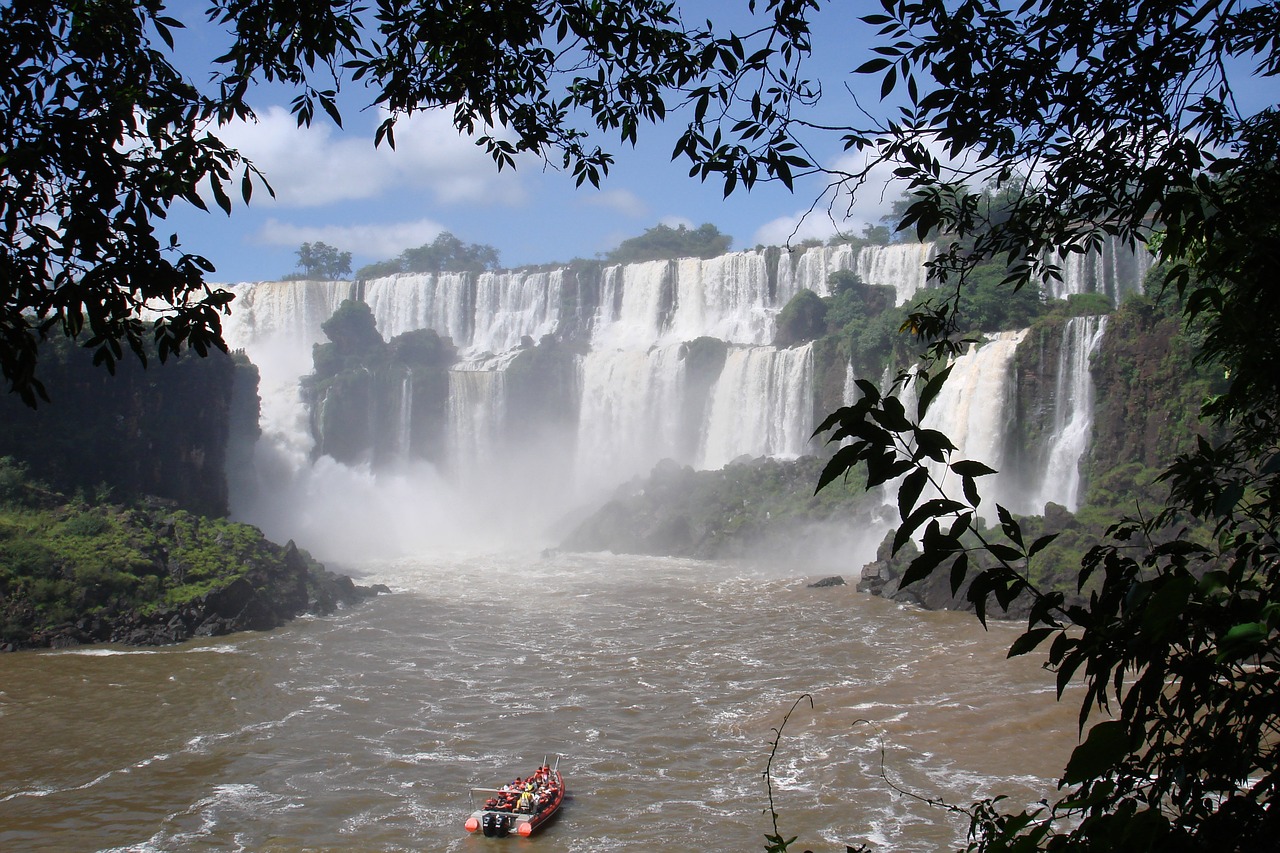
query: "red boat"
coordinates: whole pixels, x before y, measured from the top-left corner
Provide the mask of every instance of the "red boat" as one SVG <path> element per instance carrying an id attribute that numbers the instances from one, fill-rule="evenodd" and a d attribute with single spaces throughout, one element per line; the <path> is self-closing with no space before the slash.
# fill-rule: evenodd
<path id="1" fill-rule="evenodd" d="M 463 824 L 468 832 L 481 831 L 487 837 L 505 837 L 512 834 L 527 838 L 557 813 L 565 797 L 563 778 L 558 769 L 558 759 L 554 768 L 544 763 L 530 777 L 517 779 L 499 788 L 472 788 L 472 795 L 479 793 L 488 795 L 483 807 L 474 811 Z"/>

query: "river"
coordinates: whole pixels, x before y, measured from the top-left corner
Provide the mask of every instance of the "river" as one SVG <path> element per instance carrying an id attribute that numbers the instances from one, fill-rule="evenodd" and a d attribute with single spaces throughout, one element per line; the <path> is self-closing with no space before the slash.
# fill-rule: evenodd
<path id="1" fill-rule="evenodd" d="M 994 623 L 987 632 L 968 614 L 923 612 L 859 594 L 850 587 L 808 589 L 812 577 L 683 560 L 597 555 L 469 554 L 361 564 L 362 581 L 387 583 L 394 592 L 332 617 L 300 619 L 280 629 L 156 649 L 94 648 L 0 655 L 0 851 L 488 851 L 762 851 L 771 826 L 764 777 L 775 727 L 806 692 L 782 733 L 771 779 L 782 831 L 801 838 L 792 850 L 835 851 L 866 841 L 874 850 L 933 851 L 964 843 L 965 819 L 895 792 L 882 773 L 899 788 L 961 804 L 998 792 L 1023 805 L 1050 793 L 1075 740 L 1074 707 L 1054 702 L 1052 679 L 1032 659 L 1004 660 L 1017 625 Z M 559 818 L 531 839 L 487 839 L 464 832 L 469 790 L 525 774 L 546 755 L 557 756 L 571 794 Z"/>

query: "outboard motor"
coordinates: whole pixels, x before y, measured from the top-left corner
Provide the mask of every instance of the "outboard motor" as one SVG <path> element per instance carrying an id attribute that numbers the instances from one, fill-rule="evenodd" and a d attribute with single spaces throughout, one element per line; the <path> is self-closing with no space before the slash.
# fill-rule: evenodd
<path id="1" fill-rule="evenodd" d="M 504 838 L 509 835 L 510 827 L 509 819 L 505 816 L 499 816 L 496 820 L 496 833 L 498 838 Z"/>
<path id="2" fill-rule="evenodd" d="M 482 818 L 481 825 L 484 836 L 489 837 L 493 837 L 496 833 L 496 828 L 498 820 L 497 816 L 491 813 L 485 813 Z"/>

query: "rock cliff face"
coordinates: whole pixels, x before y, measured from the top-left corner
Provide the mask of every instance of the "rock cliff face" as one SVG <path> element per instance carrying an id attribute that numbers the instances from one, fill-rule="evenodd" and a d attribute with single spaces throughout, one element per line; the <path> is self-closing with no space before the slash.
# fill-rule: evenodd
<path id="1" fill-rule="evenodd" d="M 403 461 L 414 455 L 437 463 L 444 462 L 443 438 L 448 415 L 449 367 L 457 358 L 452 342 L 429 329 L 409 331 L 385 342 L 377 330 L 367 304 L 348 299 L 323 326 L 329 342 L 314 346 L 314 371 L 302 384 L 303 399 L 308 403 L 315 455 L 328 455 L 346 464 L 371 464 L 378 467 Z"/>
<path id="2" fill-rule="evenodd" d="M 856 536 L 869 514 L 879 508 L 879 501 L 854 481 L 836 483 L 816 496 L 813 489 L 825 462 L 813 456 L 790 461 L 743 458 L 718 471 L 700 471 L 666 460 L 655 467 L 648 478 L 637 479 L 619 488 L 612 499 L 580 524 L 562 541 L 562 548 L 573 551 L 603 551 L 710 559 L 755 561 L 794 566 L 799 572 L 847 567 L 850 553 L 846 536 Z"/>
<path id="3" fill-rule="evenodd" d="M 1134 462 L 1146 467 L 1162 467 L 1190 445 L 1197 434 L 1207 434 L 1208 426 L 1199 419 L 1199 406 L 1223 381 L 1206 368 L 1194 365 L 1192 344 L 1182 332 L 1180 315 L 1145 298 L 1130 301 L 1112 316 L 1110 329 L 1093 362 L 1094 379 L 1099 391 L 1088 467 L 1092 478 L 1101 479 L 1112 469 Z"/>
<path id="4" fill-rule="evenodd" d="M 145 370 L 131 355 L 118 361 L 114 377 L 92 363 L 92 353 L 61 340 L 45 344 L 40 370 L 52 400 L 32 411 L 14 395 L 0 396 L 0 455 L 24 460 L 33 476 L 64 492 L 93 492 L 105 487 L 121 499 L 155 494 L 192 511 L 212 515 L 225 515 L 228 501 L 225 468 L 233 396 L 238 383 L 253 382 L 254 372 L 238 369 L 230 356 L 216 350 L 203 359 L 192 354 L 161 364 L 153 357 Z M 243 389 L 248 396 L 256 396 L 256 389 Z"/>

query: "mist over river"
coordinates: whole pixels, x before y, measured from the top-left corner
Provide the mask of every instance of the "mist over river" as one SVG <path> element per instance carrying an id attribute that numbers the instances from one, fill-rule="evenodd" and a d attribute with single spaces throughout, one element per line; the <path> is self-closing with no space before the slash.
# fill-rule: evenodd
<path id="1" fill-rule="evenodd" d="M 91 648 L 0 656 L 0 851 L 485 851 L 760 851 L 770 826 L 763 772 L 775 728 L 801 693 L 812 693 L 786 726 L 774 766 L 775 798 L 785 836 L 800 835 L 795 850 L 835 851 L 864 840 L 877 850 L 934 851 L 963 842 L 964 819 L 899 795 L 880 777 L 881 767 L 900 787 L 965 805 L 983 794 L 1008 793 L 1019 806 L 1050 792 L 1075 740 L 1074 708 L 1054 701 L 1051 678 L 1032 659 L 1004 660 L 1017 625 L 994 623 L 988 633 L 968 614 L 916 611 L 841 587 L 812 590 L 787 566 L 766 572 L 713 563 L 602 555 L 538 556 L 533 552 L 402 559 L 347 568 L 395 591 L 332 618 L 300 620 L 268 634 L 242 634 L 162 649 Z M 531 839 L 470 837 L 461 826 L 470 809 L 467 790 L 523 775 L 545 755 L 558 755 L 571 795 L 557 820 Z"/>

